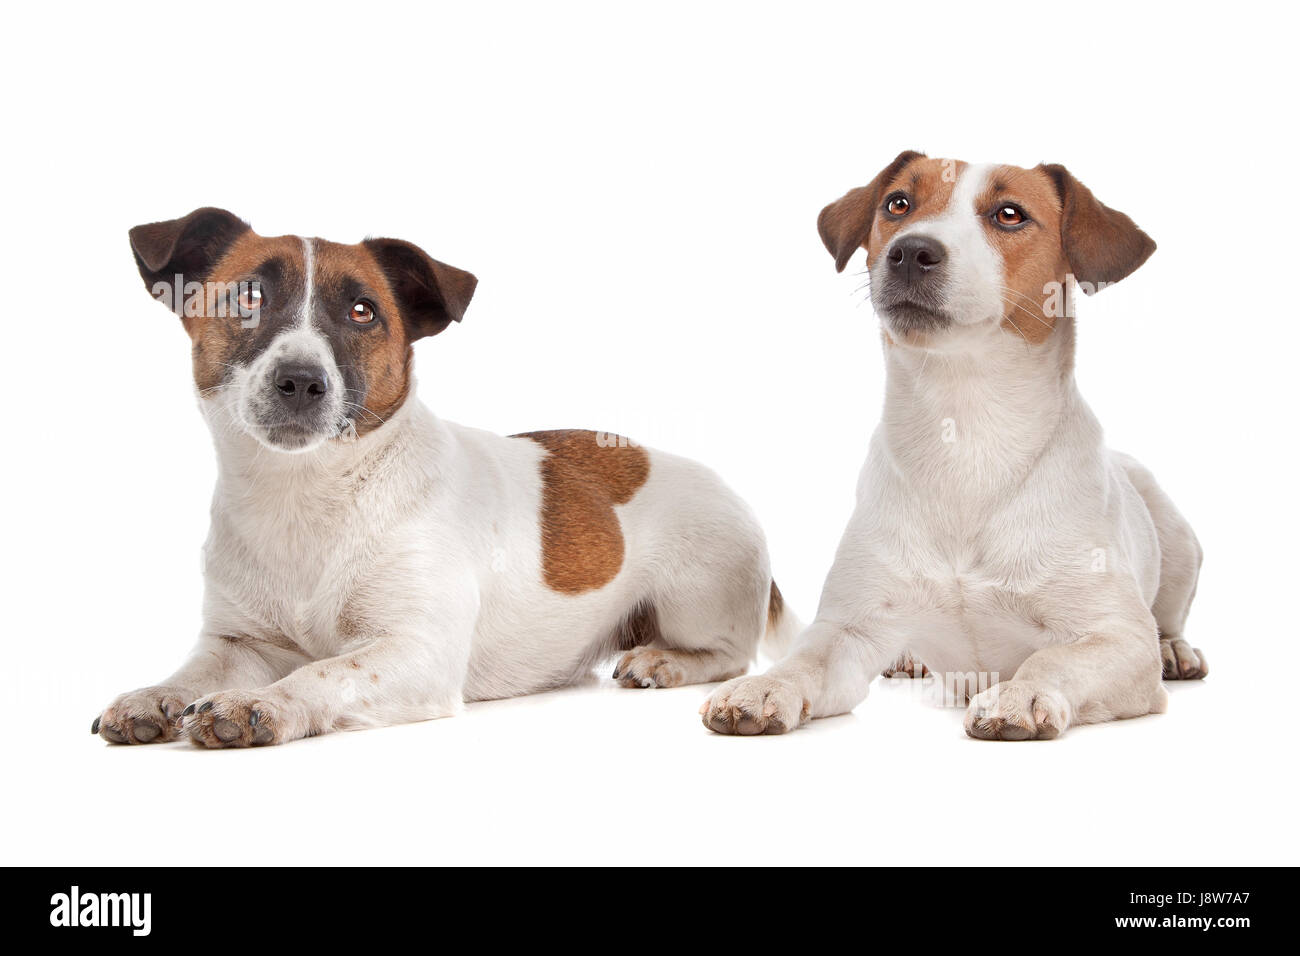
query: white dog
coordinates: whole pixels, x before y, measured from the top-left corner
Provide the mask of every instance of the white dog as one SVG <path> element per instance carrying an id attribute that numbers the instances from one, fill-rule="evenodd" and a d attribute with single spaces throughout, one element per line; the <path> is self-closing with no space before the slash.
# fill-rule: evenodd
<path id="1" fill-rule="evenodd" d="M 707 468 L 603 433 L 561 430 L 507 438 L 437 420 L 412 394 L 412 342 L 461 320 L 477 280 L 398 240 L 373 239 L 354 246 L 296 237 L 261 238 L 230 212 L 203 208 L 183 218 L 130 230 L 135 260 L 148 288 L 178 311 L 192 340 L 194 375 L 220 464 L 205 562 L 204 628 L 190 660 L 162 683 L 120 696 L 95 720 L 92 731 L 115 743 L 150 743 L 184 735 L 208 747 L 260 746 L 332 731 L 449 716 L 465 701 L 519 695 L 580 680 L 600 660 L 625 651 L 613 674 L 627 687 L 659 687 L 724 679 L 744 672 L 764 631 L 778 643 L 799 629 L 771 580 L 764 539 L 752 512 Z"/>
<path id="2" fill-rule="evenodd" d="M 1104 206 L 1063 167 L 976 166 L 904 152 L 874 179 L 821 211 L 818 228 L 840 271 L 858 248 L 866 248 L 873 305 L 882 320 L 887 379 L 884 411 L 858 484 L 857 504 L 825 584 L 819 611 L 790 654 L 766 674 L 723 683 L 701 709 L 706 726 L 721 733 L 780 733 L 815 717 L 847 713 L 866 696 L 871 679 L 890 663 L 918 676 L 925 667 L 970 699 L 964 727 L 972 737 L 1009 740 L 1055 737 L 1072 725 L 1162 712 L 1167 700 L 1160 678 L 1197 679 L 1208 673 L 1204 657 L 1182 639 L 1202 555 L 1192 530 L 1141 464 L 1104 448 L 1101 428 L 1075 387 L 1071 278 L 1087 293 L 1128 276 L 1156 247 L 1126 216 Z"/>

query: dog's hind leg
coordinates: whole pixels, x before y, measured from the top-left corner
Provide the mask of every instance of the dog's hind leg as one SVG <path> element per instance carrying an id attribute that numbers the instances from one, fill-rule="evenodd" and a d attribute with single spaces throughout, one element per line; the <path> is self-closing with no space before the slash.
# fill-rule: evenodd
<path id="1" fill-rule="evenodd" d="M 745 673 L 756 654 L 757 645 L 764 631 L 772 587 L 765 558 L 755 567 L 738 574 L 735 569 L 697 569 L 698 576 L 675 592 L 662 593 L 639 607 L 623 626 L 623 633 L 635 633 L 635 639 L 620 643 L 624 647 L 636 644 L 620 658 L 612 676 L 625 687 L 668 687 L 725 680 Z"/>
<path id="2" fill-rule="evenodd" d="M 930 676 L 930 672 L 927 666 L 909 652 L 904 652 L 894 663 L 882 671 L 882 676 L 889 679 L 898 678 L 922 678 Z"/>
<path id="3" fill-rule="evenodd" d="M 1208 665 L 1201 649 L 1193 648 L 1183 637 L 1186 621 L 1196 590 L 1203 553 L 1191 526 L 1156 482 L 1150 471 L 1129 458 L 1123 462 L 1130 479 L 1145 502 L 1156 529 L 1160 552 L 1159 586 L 1151 609 L 1158 626 L 1164 680 L 1187 680 L 1202 679 L 1208 675 Z"/>
<path id="4" fill-rule="evenodd" d="M 626 652 L 618 661 L 612 676 L 623 686 L 631 688 L 669 687 L 726 680 L 746 672 L 762 633 L 764 605 L 751 598 L 751 607 L 729 611 L 719 607 L 717 614 L 701 613 L 702 608 L 688 609 L 669 601 L 662 602 L 651 613 L 649 641 Z"/>
<path id="5" fill-rule="evenodd" d="M 1194 648 L 1182 637 L 1191 603 L 1195 595 L 1203 553 L 1190 526 L 1161 491 L 1160 495 L 1169 510 L 1156 518 L 1156 508 L 1152 507 L 1160 542 L 1161 553 L 1160 584 L 1152 609 L 1158 625 L 1164 680 L 1192 680 L 1205 678 L 1209 671 L 1205 656 L 1199 648 Z"/>

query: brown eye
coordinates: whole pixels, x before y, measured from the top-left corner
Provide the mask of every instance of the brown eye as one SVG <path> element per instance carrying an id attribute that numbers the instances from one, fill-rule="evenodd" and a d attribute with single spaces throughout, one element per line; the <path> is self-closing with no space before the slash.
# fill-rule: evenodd
<path id="1" fill-rule="evenodd" d="M 891 215 L 900 217 L 906 214 L 910 208 L 910 201 L 904 196 L 900 195 L 891 198 L 887 204 L 887 210 Z"/>
<path id="2" fill-rule="evenodd" d="M 241 312 L 248 314 L 259 310 L 263 304 L 263 297 L 260 289 L 255 286 L 249 286 L 241 289 L 238 296 L 237 303 Z"/>
<path id="3" fill-rule="evenodd" d="M 1010 204 L 999 207 L 995 215 L 995 218 L 998 224 L 1004 226 L 1015 226 L 1020 224 L 1025 221 L 1025 216 L 1019 208 Z"/>
<path id="4" fill-rule="evenodd" d="M 352 321 L 358 324 L 370 324 L 374 319 L 374 311 L 372 305 L 368 302 L 364 300 L 360 300 L 352 306 L 350 313 L 350 317 Z"/>

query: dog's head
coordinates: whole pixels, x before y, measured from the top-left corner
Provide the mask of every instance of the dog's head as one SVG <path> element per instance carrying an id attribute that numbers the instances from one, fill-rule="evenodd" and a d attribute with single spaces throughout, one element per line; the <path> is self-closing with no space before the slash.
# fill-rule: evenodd
<path id="1" fill-rule="evenodd" d="M 961 343 L 969 336 L 1000 331 L 1025 338 L 1032 345 L 1045 341 L 1068 308 L 1071 276 L 1087 295 L 1132 273 L 1153 253 L 1156 244 L 1125 215 L 1105 206 L 1062 165 L 1039 165 L 1031 170 L 1007 165 L 980 166 L 904 151 L 866 186 L 854 189 L 821 211 L 818 232 L 841 272 L 857 248 L 866 248 L 872 301 L 892 342 L 931 347 Z"/>
<path id="2" fill-rule="evenodd" d="M 230 211 L 205 207 L 179 219 L 138 226 L 130 230 L 131 247 L 146 288 L 180 316 L 192 341 L 194 380 L 204 401 L 226 408 L 236 424 L 268 447 L 285 452 L 307 451 L 331 440 L 352 438 L 377 428 L 403 403 L 409 391 L 413 341 L 439 332 L 462 317 L 476 286 L 475 276 L 437 261 L 409 242 L 380 238 L 349 245 L 292 236 L 263 238 Z"/>

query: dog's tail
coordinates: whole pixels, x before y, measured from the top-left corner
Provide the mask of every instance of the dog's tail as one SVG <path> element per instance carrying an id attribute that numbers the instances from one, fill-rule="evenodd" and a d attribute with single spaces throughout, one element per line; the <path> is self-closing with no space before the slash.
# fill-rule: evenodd
<path id="1" fill-rule="evenodd" d="M 765 631 L 760 643 L 761 650 L 775 661 L 785 656 L 804 627 L 795 613 L 786 605 L 782 595 L 774 580 L 771 582 Z"/>

